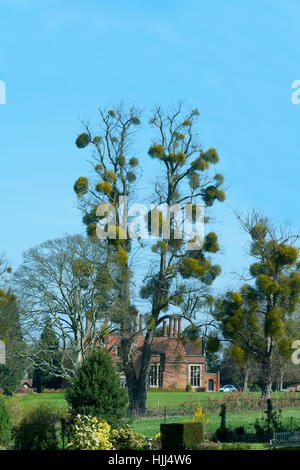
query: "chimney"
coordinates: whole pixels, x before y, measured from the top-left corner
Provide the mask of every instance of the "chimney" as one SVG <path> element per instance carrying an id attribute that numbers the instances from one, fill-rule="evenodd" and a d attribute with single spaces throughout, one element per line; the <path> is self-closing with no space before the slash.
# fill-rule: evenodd
<path id="1" fill-rule="evenodd" d="M 143 333 L 142 332 L 143 328 L 143 316 L 144 315 L 140 314 L 139 319 L 139 332 Z"/>
<path id="2" fill-rule="evenodd" d="M 167 337 L 167 322 L 165 319 L 163 322 L 163 336 L 166 337 Z"/>
<path id="3" fill-rule="evenodd" d="M 178 319 L 176 316 L 174 319 L 174 337 L 177 337 L 178 335 L 177 324 L 178 326 Z"/>
<path id="4" fill-rule="evenodd" d="M 181 316 L 178 320 L 178 330 L 179 336 L 182 332 L 182 318 Z"/>
<path id="5" fill-rule="evenodd" d="M 173 337 L 173 319 L 171 316 L 169 319 L 169 336 L 172 337 Z"/>
<path id="6" fill-rule="evenodd" d="M 137 333 L 138 329 L 138 319 L 137 314 L 134 319 L 134 333 Z"/>

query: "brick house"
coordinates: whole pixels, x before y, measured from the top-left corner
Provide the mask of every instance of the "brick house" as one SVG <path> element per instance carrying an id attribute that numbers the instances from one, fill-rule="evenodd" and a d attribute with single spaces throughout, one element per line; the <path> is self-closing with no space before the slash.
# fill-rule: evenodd
<path id="1" fill-rule="evenodd" d="M 219 391 L 220 385 L 220 373 L 210 373 L 206 372 L 206 359 L 204 355 L 201 340 L 197 341 L 186 340 L 182 341 L 180 337 L 182 329 L 182 319 L 174 317 L 169 319 L 169 329 L 167 326 L 167 320 L 163 321 L 163 336 L 154 338 L 152 347 L 151 364 L 149 383 L 149 388 L 159 388 L 166 389 L 170 388 L 185 389 L 188 383 L 195 389 L 199 387 L 203 388 L 207 391 Z M 139 331 L 136 324 L 136 331 L 137 335 L 133 353 L 135 357 L 134 364 L 137 376 L 138 375 L 142 348 L 144 340 L 143 331 L 143 315 L 139 315 Z M 107 347 L 111 352 L 115 365 L 120 362 L 120 342 L 118 334 L 112 333 L 106 339 Z M 126 377 L 121 375 L 123 385 L 126 385 Z"/>

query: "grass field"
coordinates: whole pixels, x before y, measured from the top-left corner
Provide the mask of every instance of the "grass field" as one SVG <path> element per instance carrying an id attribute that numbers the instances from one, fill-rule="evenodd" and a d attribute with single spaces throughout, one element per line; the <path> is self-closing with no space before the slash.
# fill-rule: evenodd
<path id="1" fill-rule="evenodd" d="M 161 407 L 165 405 L 171 406 L 175 406 L 190 399 L 194 401 L 199 400 L 204 407 L 208 399 L 221 399 L 225 395 L 222 393 L 214 393 L 164 392 L 150 392 L 148 394 L 148 406 L 153 407 Z M 52 404 L 55 410 L 68 406 L 63 393 L 56 393 L 29 394 L 17 398 L 24 408 L 32 407 L 36 406 L 44 400 Z M 253 411 L 251 412 L 231 412 L 227 414 L 227 425 L 233 428 L 241 426 L 245 427 L 246 432 L 251 433 L 255 432 L 254 424 L 257 418 L 262 418 L 264 415 L 263 411 Z M 131 426 L 137 431 L 142 433 L 148 437 L 153 437 L 160 431 L 160 423 L 163 422 L 163 418 L 149 418 L 145 419 L 134 419 Z M 283 421 L 288 422 L 293 418 L 293 421 L 300 429 L 300 408 L 284 409 L 282 412 Z M 220 417 L 217 413 L 209 415 L 209 421 L 205 428 L 208 433 L 213 433 L 220 424 Z M 181 422 L 192 417 L 169 417 L 166 422 Z M 263 444 L 253 444 L 250 448 L 263 450 L 265 448 Z M 274 399 L 277 396 L 275 392 Z M 300 396 L 299 398 L 299 406 L 300 404 Z"/>
<path id="2" fill-rule="evenodd" d="M 180 392 L 158 391 L 149 391 L 147 397 L 147 406 L 153 408 L 162 407 L 166 405 L 174 407 L 179 405 L 184 402 L 191 400 L 195 402 L 199 401 L 203 406 L 207 403 L 208 399 L 217 400 L 224 398 L 225 393 L 219 392 L 213 392 L 215 393 L 205 392 L 198 393 L 196 392 Z M 34 406 L 42 400 L 46 400 L 51 402 L 56 408 L 66 407 L 67 403 L 62 392 L 53 392 L 49 393 L 30 393 L 18 398 L 25 407 Z M 283 395 L 285 392 L 274 392 L 273 397 L 275 399 Z M 249 393 L 239 393 L 239 398 L 247 397 Z M 259 397 L 260 393 L 251 392 L 251 396 Z M 300 392 L 299 394 L 299 407 L 300 405 Z"/>
<path id="3" fill-rule="evenodd" d="M 228 396 L 228 393 L 218 392 L 183 392 L 155 391 L 149 391 L 147 397 L 147 405 L 150 407 L 154 407 L 167 405 L 172 406 L 177 406 L 181 403 L 190 401 L 190 399 L 194 401 L 199 401 L 203 405 L 207 404 L 208 399 L 216 400 L 220 400 L 224 399 L 224 396 Z M 275 399 L 278 397 L 283 396 L 285 392 L 273 392 L 273 398 Z M 242 401 L 244 398 L 248 397 L 249 393 L 248 392 L 244 393 L 237 393 Z M 261 394 L 257 392 L 251 392 L 250 395 L 258 398 Z M 300 407 L 300 392 L 299 395 L 299 403 Z"/>
<path id="4" fill-rule="evenodd" d="M 233 428 L 237 427 L 244 426 L 247 433 L 255 433 L 254 425 L 257 418 L 261 419 L 265 413 L 258 411 L 255 412 L 229 413 L 226 421 L 228 426 Z M 140 432 L 149 437 L 154 437 L 159 431 L 161 422 L 163 422 L 163 418 L 152 418 L 150 419 L 136 420 L 132 423 L 132 427 L 137 431 Z M 283 410 L 282 413 L 283 421 L 288 423 L 293 417 L 293 422 L 300 427 L 300 408 Z M 206 432 L 212 433 L 220 426 L 220 418 L 218 414 L 209 415 L 209 421 L 206 427 Z M 167 422 L 180 422 L 188 418 L 178 417 L 167 418 Z"/>

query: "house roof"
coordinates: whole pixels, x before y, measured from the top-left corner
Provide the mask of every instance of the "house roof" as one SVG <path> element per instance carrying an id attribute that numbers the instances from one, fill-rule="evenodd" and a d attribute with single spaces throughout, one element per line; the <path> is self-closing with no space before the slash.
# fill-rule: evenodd
<path id="1" fill-rule="evenodd" d="M 194 341 L 185 338 L 183 339 L 179 337 L 154 337 L 152 345 L 152 355 L 165 355 L 165 359 L 169 362 L 178 362 L 179 356 L 183 360 L 188 356 L 199 356 L 203 357 L 201 339 Z M 144 341 L 146 339 L 142 336 L 138 335 L 135 342 L 134 353 L 137 357 L 141 355 Z M 119 342 L 119 336 L 114 333 L 110 335 L 109 342 L 109 349 L 112 350 L 116 347 Z"/>

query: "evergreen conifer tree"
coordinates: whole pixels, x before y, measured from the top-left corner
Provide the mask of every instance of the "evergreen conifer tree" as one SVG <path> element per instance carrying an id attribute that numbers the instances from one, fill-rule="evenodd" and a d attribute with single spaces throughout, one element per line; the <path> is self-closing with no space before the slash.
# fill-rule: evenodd
<path id="1" fill-rule="evenodd" d="M 111 425 L 116 425 L 119 420 L 125 416 L 127 401 L 127 390 L 121 387 L 120 376 L 113 363 L 110 353 L 104 347 L 101 347 L 91 352 L 79 368 L 66 393 L 66 400 L 71 407 L 74 414 L 78 414 L 91 415 L 100 417 L 106 421 Z"/>

